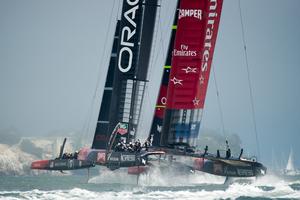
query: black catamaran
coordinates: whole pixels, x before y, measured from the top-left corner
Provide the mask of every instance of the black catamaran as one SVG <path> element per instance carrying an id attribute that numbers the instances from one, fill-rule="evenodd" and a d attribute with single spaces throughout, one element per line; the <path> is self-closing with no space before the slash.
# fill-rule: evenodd
<path id="1" fill-rule="evenodd" d="M 190 171 L 197 170 L 217 175 L 229 177 L 248 177 L 264 175 L 267 170 L 261 163 L 247 159 L 243 159 L 241 154 L 238 158 L 232 158 L 229 151 L 226 157 L 210 154 L 206 150 L 202 153 L 196 150 L 198 137 L 208 83 L 213 54 L 217 36 L 223 0 L 179 0 L 177 6 L 164 70 L 153 121 L 146 146 L 131 150 L 130 144 L 137 140 L 138 125 L 142 106 L 149 65 L 150 55 L 157 14 L 158 0 L 124 0 L 121 18 L 117 23 L 108 72 L 101 106 L 93 142 L 91 149 L 81 149 L 77 158 L 58 158 L 54 160 L 45 160 L 33 162 L 32 169 L 67 170 L 92 167 L 96 165 L 104 165 L 113 170 L 123 167 L 128 168 L 128 173 L 135 174 L 142 173 L 156 162 L 148 158 L 153 155 L 160 155 L 159 162 L 165 162 L 169 166 L 183 166 Z"/>
<path id="2" fill-rule="evenodd" d="M 136 132 L 139 120 L 144 92 L 146 84 L 153 36 L 154 32 L 156 15 L 158 4 L 157 0 L 124 0 L 123 3 L 121 18 L 117 23 L 113 45 L 108 72 L 105 85 L 103 97 L 93 142 L 91 149 L 81 149 L 77 159 L 92 161 L 91 166 L 82 166 L 82 168 L 91 167 L 96 164 L 105 165 L 111 169 L 116 169 L 122 167 L 134 167 L 128 171 L 137 171 L 140 172 L 146 164 L 147 156 L 155 154 L 162 154 L 162 151 L 146 152 L 142 150 L 138 153 L 126 152 L 114 152 L 114 147 L 118 141 L 123 140 L 125 144 L 135 139 Z M 33 162 L 31 168 L 34 169 L 61 170 L 61 167 L 56 167 L 56 163 L 64 161 L 67 163 L 69 159 L 65 160 L 60 158 L 55 160 L 46 160 Z M 73 169 L 75 167 L 70 167 L 66 164 L 64 170 Z"/>

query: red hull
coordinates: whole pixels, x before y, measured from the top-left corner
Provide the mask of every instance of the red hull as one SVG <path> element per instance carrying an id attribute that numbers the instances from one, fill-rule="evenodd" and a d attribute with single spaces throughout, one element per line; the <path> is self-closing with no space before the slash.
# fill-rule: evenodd
<path id="1" fill-rule="evenodd" d="M 44 169 L 48 167 L 49 165 L 49 160 L 40 160 L 32 162 L 31 167 L 31 169 Z"/>

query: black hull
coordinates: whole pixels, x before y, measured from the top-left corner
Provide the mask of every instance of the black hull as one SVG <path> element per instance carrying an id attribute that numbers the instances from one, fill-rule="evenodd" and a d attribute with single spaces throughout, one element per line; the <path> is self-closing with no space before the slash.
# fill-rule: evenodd
<path id="1" fill-rule="evenodd" d="M 188 172 L 196 170 L 215 175 L 229 177 L 241 177 L 239 178 L 248 177 L 253 177 L 262 176 L 266 174 L 267 168 L 260 163 L 255 161 L 243 159 L 229 158 L 228 159 L 224 158 L 217 157 L 212 155 L 208 155 L 204 157 L 198 154 L 190 153 L 177 152 L 173 150 L 167 150 L 163 149 L 166 151 L 166 155 L 160 158 L 160 161 L 162 161 L 170 166 L 180 169 L 181 172 L 186 171 Z M 150 159 L 148 163 L 153 163 Z"/>
<path id="2" fill-rule="evenodd" d="M 262 176 L 266 174 L 266 167 L 260 163 L 255 161 L 231 158 L 227 159 L 223 158 L 219 158 L 212 156 L 208 156 L 202 157 L 198 155 L 192 154 L 179 155 L 175 153 L 167 153 L 161 156 L 159 163 L 158 165 L 156 161 L 147 158 L 150 155 L 159 155 L 159 152 L 163 151 L 154 151 L 152 152 L 141 152 L 137 153 L 123 152 L 112 152 L 110 155 L 109 153 L 106 165 L 109 169 L 114 170 L 120 168 L 128 167 L 145 166 L 150 166 L 154 165 L 159 167 L 163 162 L 165 166 L 180 171 L 180 173 L 187 173 L 195 170 L 219 176 L 232 177 L 237 177 L 241 178 L 246 177 L 253 177 Z"/>
<path id="3" fill-rule="evenodd" d="M 68 159 L 57 159 L 53 160 L 42 160 L 36 161 L 31 164 L 31 169 L 48 170 L 58 171 L 69 170 L 73 170 L 89 168 L 94 167 L 94 162 L 87 160 Z"/>
<path id="4" fill-rule="evenodd" d="M 205 158 L 203 159 L 205 159 L 203 167 L 198 171 L 201 171 L 212 174 L 221 176 L 232 177 L 253 177 L 262 176 L 266 174 L 266 167 L 264 167 L 261 163 L 247 160 L 229 159 L 206 158 Z"/>

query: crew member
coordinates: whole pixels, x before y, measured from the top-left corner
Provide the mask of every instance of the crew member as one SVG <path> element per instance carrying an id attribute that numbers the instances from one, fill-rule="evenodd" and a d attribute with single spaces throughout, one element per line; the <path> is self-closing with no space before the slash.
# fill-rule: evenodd
<path id="1" fill-rule="evenodd" d="M 145 152 L 146 150 L 147 152 L 150 145 L 150 143 L 148 139 L 144 142 L 143 147 L 145 148 Z"/>
<path id="2" fill-rule="evenodd" d="M 228 151 L 229 147 L 228 141 L 226 139 L 226 151 Z"/>
<path id="3" fill-rule="evenodd" d="M 121 151 L 125 151 L 128 150 L 126 144 L 124 140 L 122 138 L 121 143 Z"/>
<path id="4" fill-rule="evenodd" d="M 127 147 L 127 150 L 130 152 L 134 152 L 134 147 L 132 143 L 131 141 Z"/>
<path id="5" fill-rule="evenodd" d="M 229 147 L 228 150 L 226 152 L 226 157 L 228 160 L 231 156 L 231 151 Z"/>
<path id="6" fill-rule="evenodd" d="M 217 153 L 217 158 L 220 158 L 220 152 L 218 148 Z"/>
<path id="7" fill-rule="evenodd" d="M 135 142 L 134 149 L 136 152 L 140 152 L 141 148 L 141 144 L 139 139 Z"/>
<path id="8" fill-rule="evenodd" d="M 205 156 L 206 155 L 208 150 L 208 146 L 206 144 L 203 155 L 201 156 Z"/>
<path id="9" fill-rule="evenodd" d="M 79 152 L 77 151 L 75 151 L 74 155 L 74 159 L 77 159 L 78 157 Z"/>

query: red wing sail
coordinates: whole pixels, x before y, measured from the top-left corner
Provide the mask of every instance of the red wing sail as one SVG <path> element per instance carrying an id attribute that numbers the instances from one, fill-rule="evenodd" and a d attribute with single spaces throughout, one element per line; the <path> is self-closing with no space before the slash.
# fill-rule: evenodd
<path id="1" fill-rule="evenodd" d="M 163 133 L 161 139 L 161 145 L 165 146 L 184 143 L 193 146 L 198 135 L 207 88 L 212 59 L 217 35 L 221 12 L 222 4 L 223 0 L 204 0 L 200 1 L 192 0 L 181 0 L 178 18 L 176 35 L 172 57 L 172 67 L 169 80 L 167 92 L 167 101 L 163 129 Z"/>

